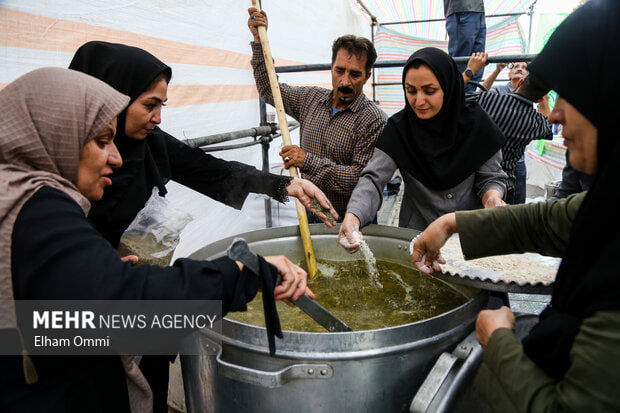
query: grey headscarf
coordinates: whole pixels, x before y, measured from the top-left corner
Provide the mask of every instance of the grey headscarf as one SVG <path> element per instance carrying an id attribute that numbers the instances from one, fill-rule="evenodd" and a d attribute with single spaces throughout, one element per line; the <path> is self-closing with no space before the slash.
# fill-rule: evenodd
<path id="1" fill-rule="evenodd" d="M 4 112 L 0 120 L 0 300 L 0 329 L 11 329 L 17 327 L 13 296 L 11 265 L 11 243 L 14 224 L 22 207 L 39 188 L 49 186 L 64 192 L 78 203 L 86 215 L 90 208 L 90 203 L 78 190 L 77 185 L 80 154 L 84 145 L 97 136 L 127 105 L 129 98 L 98 79 L 73 70 L 58 68 L 44 68 L 29 72 L 8 85 L 0 93 L 0 106 Z M 152 404 L 152 395 L 146 381 L 133 361 L 133 356 L 120 356 L 126 373 L 132 412 L 149 411 Z M 25 377 L 31 382 L 38 380 L 30 358 L 24 354 Z"/>

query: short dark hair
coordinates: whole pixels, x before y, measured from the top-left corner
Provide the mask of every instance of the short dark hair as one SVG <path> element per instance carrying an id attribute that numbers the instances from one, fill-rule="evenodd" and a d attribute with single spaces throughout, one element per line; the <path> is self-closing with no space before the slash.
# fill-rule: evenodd
<path id="1" fill-rule="evenodd" d="M 377 58 L 377 54 L 373 43 L 369 40 L 363 37 L 358 37 L 354 35 L 345 35 L 338 38 L 333 42 L 332 49 L 332 66 L 334 63 L 339 50 L 344 49 L 349 53 L 359 58 L 366 56 L 366 63 L 365 68 L 367 73 L 370 72 Z"/>
<path id="2" fill-rule="evenodd" d="M 517 91 L 518 94 L 534 102 L 543 97 L 550 89 L 550 88 L 532 74 L 528 74 L 523 80 Z"/>

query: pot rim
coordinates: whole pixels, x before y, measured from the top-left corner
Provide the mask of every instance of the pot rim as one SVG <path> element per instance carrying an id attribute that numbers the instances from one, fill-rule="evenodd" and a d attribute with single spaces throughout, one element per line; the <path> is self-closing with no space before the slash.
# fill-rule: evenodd
<path id="1" fill-rule="evenodd" d="M 461 329 L 465 323 L 470 329 L 478 313 L 486 303 L 488 296 L 487 291 L 468 289 L 473 292 L 471 298 L 465 303 L 445 313 L 426 319 L 406 324 L 377 329 L 346 332 L 306 332 L 283 330 L 283 340 L 276 340 L 277 354 L 298 357 L 299 353 L 320 355 L 322 359 L 329 358 L 331 353 L 338 358 L 346 357 L 347 352 L 359 358 L 360 353 L 392 351 L 404 351 L 404 348 L 426 345 L 428 341 L 436 340 L 445 333 L 455 329 Z M 240 346 L 259 353 L 268 353 L 268 344 L 265 328 L 223 318 L 221 334 L 211 330 L 202 330 L 199 336 L 212 340 L 235 346 Z M 226 249 L 235 237 L 243 237 L 250 244 L 257 242 L 294 237 L 300 238 L 299 226 L 288 226 L 256 230 L 226 238 L 207 245 L 193 253 L 190 257 L 201 259 L 214 259 L 225 255 Z M 364 236 L 368 239 L 375 237 L 389 238 L 403 243 L 401 250 L 408 254 L 410 241 L 420 232 L 413 229 L 375 225 L 364 227 Z M 313 237 L 319 238 L 338 235 L 339 226 L 328 228 L 322 224 L 311 224 L 310 229 Z"/>

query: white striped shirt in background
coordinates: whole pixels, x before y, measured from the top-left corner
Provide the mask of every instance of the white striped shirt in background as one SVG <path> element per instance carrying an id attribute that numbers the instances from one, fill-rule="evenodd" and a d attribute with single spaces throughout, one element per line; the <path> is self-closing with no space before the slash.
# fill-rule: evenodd
<path id="1" fill-rule="evenodd" d="M 523 156 L 526 146 L 533 140 L 544 139 L 551 140 L 553 137 L 551 125 L 546 116 L 539 113 L 534 107 L 533 102 L 522 96 L 512 93 L 502 95 L 490 92 L 482 92 L 467 95 L 467 101 L 477 101 L 493 120 L 508 140 L 502 148 L 502 158 L 501 166 L 508 176 L 509 185 L 515 186 L 515 171 L 518 160 Z"/>

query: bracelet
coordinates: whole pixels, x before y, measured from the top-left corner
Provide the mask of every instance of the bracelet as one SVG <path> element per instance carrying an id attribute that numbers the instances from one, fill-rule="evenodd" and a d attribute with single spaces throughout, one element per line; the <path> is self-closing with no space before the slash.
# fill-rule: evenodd
<path id="1" fill-rule="evenodd" d="M 413 255 L 414 247 L 415 243 L 422 233 L 421 233 L 414 237 L 410 243 L 409 249 L 410 253 L 410 255 Z"/>

